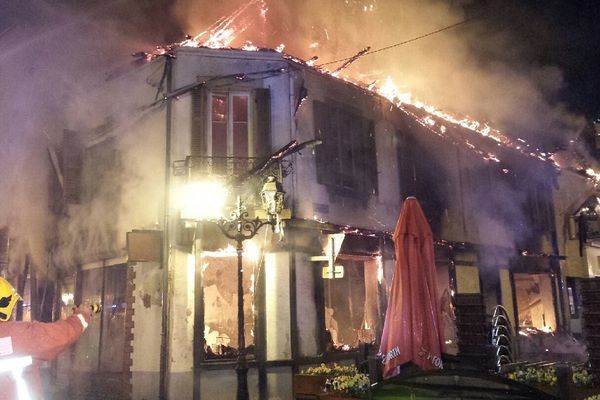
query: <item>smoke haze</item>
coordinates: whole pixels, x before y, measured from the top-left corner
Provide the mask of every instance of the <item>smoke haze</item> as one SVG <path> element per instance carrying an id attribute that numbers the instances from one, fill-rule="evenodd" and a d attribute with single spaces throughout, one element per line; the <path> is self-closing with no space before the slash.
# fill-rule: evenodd
<path id="1" fill-rule="evenodd" d="M 4 92 L 0 98 L 0 118 L 3 122 L 0 138 L 0 167 L 5 173 L 0 176 L 0 195 L 4 202 L 0 214 L 0 226 L 9 225 L 12 238 L 11 266 L 21 269 L 25 254 L 31 254 L 36 265 L 45 266 L 48 258 L 46 235 L 55 223 L 47 210 L 48 181 L 55 178 L 49 163 L 48 148 L 60 148 L 63 129 L 87 130 L 102 124 L 109 115 L 123 115 L 122 102 L 112 102 L 109 94 L 102 95 L 99 100 L 89 101 L 89 94 L 102 87 L 106 80 L 133 69 L 131 53 L 183 39 L 183 34 L 194 35 L 207 29 L 220 19 L 245 6 L 235 24 L 246 29 L 230 44 L 235 47 L 249 41 L 260 47 L 275 47 L 285 43 L 287 53 L 306 59 L 318 55 L 317 65 L 351 56 L 369 45 L 374 50 L 420 36 L 472 17 L 471 1 L 380 0 L 232 1 L 165 0 L 131 1 L 89 1 L 84 9 L 79 1 L 8 0 L 0 17 L 0 81 Z M 345 73 L 354 78 L 381 84 L 390 75 L 398 86 L 422 100 L 444 110 L 485 120 L 510 135 L 550 146 L 561 144 L 579 132 L 583 119 L 571 113 L 557 100 L 564 85 L 562 74 L 558 67 L 520 61 L 528 49 L 510 32 L 490 26 L 490 20 L 478 16 L 473 21 L 455 28 L 411 43 L 364 57 L 355 62 Z M 102 212 L 91 214 L 82 211 L 74 220 L 93 228 L 104 217 Z M 79 234 L 68 226 L 61 242 Z"/>
<path id="2" fill-rule="evenodd" d="M 182 23 L 184 31 L 193 35 L 204 30 L 220 17 L 224 17 L 243 6 L 248 8 L 236 22 L 238 27 L 246 27 L 248 19 L 253 21 L 231 46 L 241 46 L 247 40 L 260 47 L 274 47 L 285 43 L 287 53 L 306 59 L 318 55 L 317 65 L 352 56 L 368 46 L 375 50 L 414 38 L 469 19 L 466 24 L 395 48 L 362 57 L 347 70 L 346 75 L 368 82 L 377 81 L 381 84 L 390 75 L 402 90 L 413 93 L 417 98 L 444 110 L 486 121 L 514 137 L 522 137 L 539 145 L 560 145 L 580 132 L 584 122 L 581 117 L 570 113 L 557 99 L 564 86 L 562 72 L 555 66 L 531 62 L 523 39 L 496 25 L 490 15 L 472 10 L 471 2 L 460 2 L 409 0 L 345 0 L 329 1 L 309 0 L 300 2 L 260 1 L 227 1 L 208 7 L 195 0 L 177 0 L 174 13 Z M 342 63 L 327 65 L 331 71 Z"/>

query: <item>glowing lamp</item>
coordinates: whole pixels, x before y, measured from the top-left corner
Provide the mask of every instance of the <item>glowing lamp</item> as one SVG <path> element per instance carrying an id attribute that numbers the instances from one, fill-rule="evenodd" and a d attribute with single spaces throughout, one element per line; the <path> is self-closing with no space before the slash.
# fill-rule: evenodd
<path id="1" fill-rule="evenodd" d="M 182 219 L 199 221 L 201 220 L 218 219 L 223 217 L 223 210 L 227 200 L 228 194 L 227 188 L 221 183 L 217 181 L 203 181 L 187 184 L 183 189 L 180 198 L 181 203 L 180 210 Z"/>
<path id="2" fill-rule="evenodd" d="M 284 197 L 285 193 L 282 188 L 282 185 L 277 180 L 274 176 L 270 176 L 266 179 L 261 192 L 261 197 L 263 208 L 267 213 L 270 217 L 278 215 L 283 209 L 284 203 Z"/>

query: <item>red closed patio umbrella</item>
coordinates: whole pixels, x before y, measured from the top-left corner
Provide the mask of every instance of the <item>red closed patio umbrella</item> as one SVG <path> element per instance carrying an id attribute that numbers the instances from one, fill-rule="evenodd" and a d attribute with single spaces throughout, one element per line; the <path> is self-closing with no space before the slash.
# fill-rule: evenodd
<path id="1" fill-rule="evenodd" d="M 383 371 L 384 379 L 390 378 L 400 373 L 400 366 L 409 361 L 424 369 L 442 368 L 441 354 L 443 350 L 443 337 L 438 316 L 438 304 L 434 258 L 433 239 L 431 229 L 421 207 L 416 198 L 408 197 L 403 204 L 393 238 L 395 249 L 396 263 L 384 325 L 380 348 L 380 352 L 383 356 Z"/>

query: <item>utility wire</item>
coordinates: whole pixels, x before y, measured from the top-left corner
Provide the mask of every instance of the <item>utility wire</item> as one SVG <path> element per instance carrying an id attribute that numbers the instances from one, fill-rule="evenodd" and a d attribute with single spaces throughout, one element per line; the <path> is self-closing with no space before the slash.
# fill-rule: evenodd
<path id="1" fill-rule="evenodd" d="M 367 52 L 362 54 L 361 57 L 372 54 L 380 52 L 413 42 L 435 34 L 451 29 L 464 24 L 477 18 L 470 18 L 448 26 L 442 28 L 422 35 L 417 37 L 413 38 L 391 45 L 382 48 Z M 316 65 L 319 67 L 328 65 L 336 63 L 353 59 L 356 56 L 352 56 L 333 61 Z"/>

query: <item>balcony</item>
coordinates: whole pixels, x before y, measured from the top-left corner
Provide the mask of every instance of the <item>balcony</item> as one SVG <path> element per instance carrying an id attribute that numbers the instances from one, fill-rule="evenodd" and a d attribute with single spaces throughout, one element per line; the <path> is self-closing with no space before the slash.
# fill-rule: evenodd
<path id="1" fill-rule="evenodd" d="M 267 158 L 247 157 L 217 157 L 195 156 L 189 156 L 184 160 L 174 162 L 174 171 L 175 175 L 180 176 L 186 175 L 189 182 L 192 181 L 209 178 L 220 178 L 235 184 L 236 182 L 240 183 L 253 178 L 258 178 L 262 179 L 267 176 L 273 176 L 280 182 L 290 171 L 290 163 L 282 159 L 269 165 L 265 169 L 260 168 L 267 162 Z"/>

